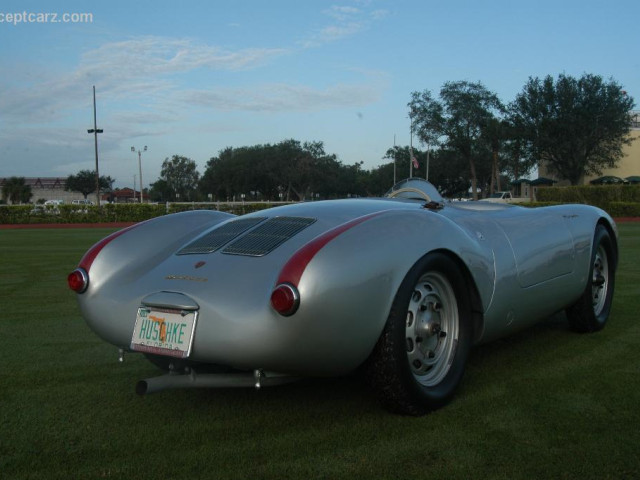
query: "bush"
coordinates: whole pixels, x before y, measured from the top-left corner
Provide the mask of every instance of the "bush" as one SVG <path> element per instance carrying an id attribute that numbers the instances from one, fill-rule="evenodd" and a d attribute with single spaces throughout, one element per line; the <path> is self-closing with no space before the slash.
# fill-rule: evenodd
<path id="1" fill-rule="evenodd" d="M 611 216 L 616 217 L 640 217 L 640 202 L 611 202 L 609 208 L 608 212 Z"/>
<path id="2" fill-rule="evenodd" d="M 637 214 L 625 214 L 623 215 L 619 212 L 640 212 L 640 185 L 604 185 L 600 186 L 586 186 L 552 187 L 538 188 L 536 196 L 539 202 L 578 203 L 592 205 L 601 208 L 606 211 L 612 216 L 640 216 Z"/>
<path id="3" fill-rule="evenodd" d="M 282 204 L 264 203 L 265 202 L 256 203 L 194 203 L 196 202 L 190 204 L 182 203 L 169 204 L 168 213 L 175 213 L 183 211 L 207 209 L 212 210 L 216 210 L 237 215 L 242 215 L 274 207 Z"/>
<path id="4" fill-rule="evenodd" d="M 4 205 L 0 208 L 0 224 L 13 224 L 30 223 L 28 220 L 31 212 L 34 206 L 28 205 L 12 205 L 8 206 Z"/>
<path id="5" fill-rule="evenodd" d="M 177 213 L 182 211 L 207 209 L 223 211 L 237 215 L 241 215 L 273 207 L 278 204 L 268 203 L 196 203 L 182 204 L 107 204 L 99 206 L 83 205 L 36 206 L 30 205 L 13 205 L 0 207 L 0 224 L 86 223 L 138 222 L 170 213 Z"/>
<path id="6" fill-rule="evenodd" d="M 598 206 L 612 202 L 640 202 L 640 185 L 604 185 L 600 186 L 581 186 L 559 187 L 548 187 L 538 188 L 536 196 L 538 201 L 552 201 L 562 203 L 580 203 Z"/>
<path id="7" fill-rule="evenodd" d="M 529 208 L 533 208 L 551 206 L 558 205 L 561 203 L 557 202 L 546 201 L 548 202 L 537 201 L 539 202 L 530 202 L 516 203 L 512 204 L 515 205 Z"/>

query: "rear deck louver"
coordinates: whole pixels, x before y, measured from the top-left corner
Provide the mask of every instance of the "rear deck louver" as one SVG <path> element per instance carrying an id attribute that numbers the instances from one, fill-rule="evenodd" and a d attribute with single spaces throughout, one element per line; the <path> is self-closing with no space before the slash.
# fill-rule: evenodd
<path id="1" fill-rule="evenodd" d="M 251 256 L 262 256 L 267 254 L 292 237 L 315 222 L 315 218 L 293 217 L 275 217 L 270 219 L 258 226 L 250 232 L 234 241 L 222 250 L 223 254 Z"/>
<path id="2" fill-rule="evenodd" d="M 245 232 L 253 227 L 266 220 L 266 217 L 253 217 L 251 218 L 245 218 L 231 221 L 223 225 L 200 237 L 179 251 L 177 255 L 200 254 L 204 254 L 211 253 L 219 249 Z"/>

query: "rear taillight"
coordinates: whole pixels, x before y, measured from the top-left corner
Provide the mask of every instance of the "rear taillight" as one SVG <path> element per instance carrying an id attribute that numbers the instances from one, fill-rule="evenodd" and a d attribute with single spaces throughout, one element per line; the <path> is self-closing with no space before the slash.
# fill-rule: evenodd
<path id="1" fill-rule="evenodd" d="M 70 273 L 67 279 L 69 288 L 77 293 L 83 293 L 87 288 L 89 283 L 89 279 L 86 271 L 82 268 L 78 268 Z"/>
<path id="2" fill-rule="evenodd" d="M 98 242 L 89 249 L 82 258 L 77 269 L 70 273 L 67 279 L 69 287 L 74 291 L 78 293 L 83 293 L 87 289 L 89 282 L 89 273 L 91 266 L 98 255 L 106 245 L 121 235 L 145 222 L 141 222 L 120 230 L 106 237 Z"/>
<path id="3" fill-rule="evenodd" d="M 296 287 L 290 284 L 286 283 L 284 284 L 280 284 L 276 286 L 271 295 L 271 305 L 275 311 L 284 316 L 289 316 L 294 314 L 297 310 L 299 305 L 300 299 L 299 293 Z"/>
<path id="4" fill-rule="evenodd" d="M 326 245 L 341 234 L 365 221 L 375 217 L 386 212 L 381 211 L 359 217 L 336 227 L 320 235 L 312 240 L 297 251 L 285 264 L 278 277 L 277 284 L 271 295 L 271 306 L 275 311 L 284 316 L 291 316 L 297 311 L 300 304 L 300 295 L 297 287 L 304 272 L 307 266 L 318 252 Z"/>

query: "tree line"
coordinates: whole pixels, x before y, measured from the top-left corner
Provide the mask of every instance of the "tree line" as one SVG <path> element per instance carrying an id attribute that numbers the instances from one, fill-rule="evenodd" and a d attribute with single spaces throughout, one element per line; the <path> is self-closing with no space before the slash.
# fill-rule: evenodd
<path id="1" fill-rule="evenodd" d="M 427 178 L 447 197 L 465 196 L 470 190 L 475 199 L 509 187 L 507 183 L 527 175 L 543 162 L 549 171 L 576 186 L 585 175 L 601 174 L 604 168 L 614 167 L 622 155 L 623 147 L 631 142 L 629 134 L 634 101 L 615 80 L 591 74 L 576 78 L 562 74 L 557 77 L 530 78 L 512 102 L 504 103 L 480 82 L 458 81 L 444 83 L 437 97 L 430 91 L 412 92 L 408 107 L 412 131 L 422 148 L 396 146 L 388 149 L 383 158 L 389 162 L 370 170 L 362 169 L 362 162 L 345 166 L 335 154 L 326 153 L 321 141 L 303 142 L 287 139 L 279 143 L 224 149 L 208 161 L 203 176 L 199 175 L 192 160 L 177 155 L 164 161 L 160 179 L 151 186 L 151 199 L 163 200 L 178 198 L 188 200 L 212 198 L 219 201 L 244 199 L 263 200 L 302 200 L 351 196 L 375 196 L 384 194 L 394 182 L 408 176 L 407 166 L 413 162 L 412 175 Z"/>
<path id="2" fill-rule="evenodd" d="M 563 74 L 557 77 L 531 78 L 512 102 L 505 104 L 482 84 L 464 81 L 445 83 L 436 99 L 429 90 L 412 93 L 409 108 L 413 127 L 422 142 L 448 152 L 469 181 L 473 194 L 499 189 L 502 175 L 512 180 L 524 175 L 543 162 L 549 171 L 576 186 L 585 175 L 600 174 L 604 168 L 614 167 L 622 155 L 623 146 L 630 143 L 631 112 L 635 101 L 612 79 L 605 81 L 601 76 L 586 74 L 578 79 Z"/>
<path id="3" fill-rule="evenodd" d="M 615 80 L 591 74 L 576 78 L 562 74 L 557 77 L 530 78 L 512 102 L 505 103 L 480 82 L 458 81 L 446 82 L 436 96 L 429 90 L 411 92 L 408 106 L 412 133 L 420 147 L 402 146 L 390 147 L 383 156 L 386 163 L 368 170 L 363 168 L 363 162 L 347 165 L 341 162 L 336 154 L 326 152 L 322 141 L 301 142 L 292 138 L 272 144 L 225 148 L 208 161 L 201 176 L 193 159 L 178 155 L 163 160 L 160 178 L 150 186 L 148 193 L 152 201 L 202 201 L 275 200 L 298 201 L 354 196 L 381 196 L 398 180 L 406 178 L 411 167 L 413 176 L 427 178 L 447 197 L 466 196 L 469 191 L 477 198 L 508 187 L 508 182 L 525 176 L 542 163 L 555 175 L 575 185 L 586 175 L 601 174 L 604 168 L 614 167 L 622 155 L 623 147 L 631 142 L 629 134 L 634 101 Z M 95 172 L 84 170 L 67 178 L 67 189 L 87 194 L 95 192 Z M 3 198 L 17 200 L 29 195 L 23 182 L 13 178 L 3 189 Z M 115 179 L 100 177 L 101 190 L 110 190 Z"/>

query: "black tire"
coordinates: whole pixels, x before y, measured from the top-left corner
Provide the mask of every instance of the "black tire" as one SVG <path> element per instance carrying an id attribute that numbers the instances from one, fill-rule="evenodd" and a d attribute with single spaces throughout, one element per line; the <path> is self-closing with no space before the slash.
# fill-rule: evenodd
<path id="1" fill-rule="evenodd" d="M 422 415 L 449 402 L 462 378 L 472 342 L 472 313 L 467 284 L 461 270 L 452 259 L 441 253 L 431 253 L 419 260 L 406 275 L 394 299 L 386 325 L 365 367 L 366 378 L 377 394 L 384 407 L 393 412 L 411 415 Z"/>
<path id="2" fill-rule="evenodd" d="M 588 281 L 585 289 L 582 295 L 575 304 L 566 309 L 569 325 L 572 330 L 580 333 L 595 332 L 604 328 L 611 310 L 614 290 L 616 265 L 617 261 L 615 248 L 609 232 L 604 226 L 599 224 L 596 228 L 594 236 Z"/>

